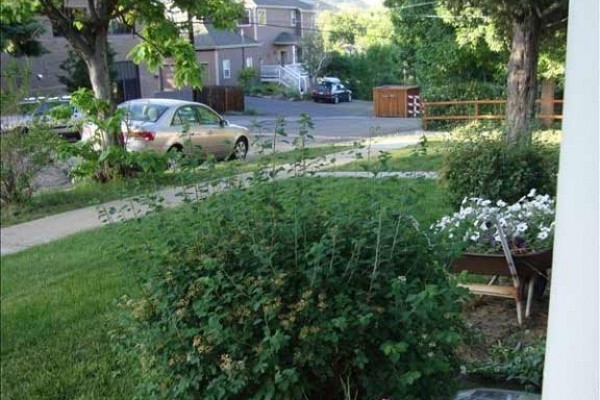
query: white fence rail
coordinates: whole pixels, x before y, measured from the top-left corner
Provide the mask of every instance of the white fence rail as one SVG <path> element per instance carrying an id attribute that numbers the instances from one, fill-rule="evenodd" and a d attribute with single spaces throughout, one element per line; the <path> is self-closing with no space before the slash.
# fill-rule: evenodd
<path id="1" fill-rule="evenodd" d="M 260 69 L 261 82 L 275 82 L 289 88 L 297 89 L 301 94 L 308 90 L 309 86 L 308 74 L 304 72 L 300 64 L 289 64 L 287 65 L 262 65 Z"/>

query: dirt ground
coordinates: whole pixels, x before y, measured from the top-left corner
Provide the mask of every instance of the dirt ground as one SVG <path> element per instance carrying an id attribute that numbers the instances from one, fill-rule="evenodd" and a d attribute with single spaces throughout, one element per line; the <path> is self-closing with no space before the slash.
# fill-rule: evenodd
<path id="1" fill-rule="evenodd" d="M 518 326 L 515 302 L 511 299 L 496 298 L 487 296 L 482 296 L 474 299 L 465 306 L 464 316 L 468 326 L 473 335 L 472 339 L 459 352 L 462 359 L 467 362 L 483 361 L 487 359 L 490 346 L 499 342 L 508 346 L 513 346 L 518 343 L 529 344 L 535 342 L 541 337 L 545 337 L 547 328 L 549 298 L 547 293 L 541 298 L 532 302 L 530 319 L 524 319 L 522 326 Z"/>

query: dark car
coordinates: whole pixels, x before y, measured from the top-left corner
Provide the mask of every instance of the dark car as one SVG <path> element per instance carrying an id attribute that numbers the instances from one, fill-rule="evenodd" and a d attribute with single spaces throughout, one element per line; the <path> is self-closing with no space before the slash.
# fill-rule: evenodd
<path id="1" fill-rule="evenodd" d="M 338 103 L 341 101 L 345 101 L 352 102 L 352 91 L 345 87 L 338 78 L 325 77 L 318 86 L 315 86 L 311 93 L 312 97 L 315 102 L 325 101 L 327 102 Z"/>
<path id="2" fill-rule="evenodd" d="M 0 123 L 0 131 L 4 132 L 14 130 L 26 132 L 37 123 L 41 123 L 46 124 L 51 131 L 64 138 L 70 141 L 76 141 L 81 138 L 80 131 L 80 124 L 83 118 L 83 114 L 71 105 L 69 96 L 46 98 L 34 98 L 26 99 L 19 104 L 19 108 L 20 114 L 14 115 L 2 116 Z M 53 113 L 58 107 L 62 108 L 65 119 L 58 119 L 53 117 Z"/>

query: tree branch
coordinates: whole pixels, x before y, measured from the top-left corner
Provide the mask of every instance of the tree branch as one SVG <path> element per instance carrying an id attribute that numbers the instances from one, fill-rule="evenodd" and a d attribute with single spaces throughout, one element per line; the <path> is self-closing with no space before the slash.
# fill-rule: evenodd
<path id="1" fill-rule="evenodd" d="M 88 8 L 93 21 L 97 23 L 101 21 L 100 20 L 99 16 L 95 7 L 94 0 L 88 0 Z"/>
<path id="2" fill-rule="evenodd" d="M 554 12 L 559 9 L 564 5 L 564 1 L 558 0 L 553 3 L 549 6 L 542 12 L 541 11 L 540 19 L 544 19 Z"/>
<path id="3" fill-rule="evenodd" d="M 40 1 L 45 13 L 54 25 L 58 26 L 62 30 L 64 35 L 75 48 L 87 54 L 92 54 L 93 50 L 90 44 L 85 41 L 81 36 L 74 33 L 74 27 L 73 29 L 71 18 L 66 15 L 57 7 L 53 4 L 51 0 L 40 0 Z"/>

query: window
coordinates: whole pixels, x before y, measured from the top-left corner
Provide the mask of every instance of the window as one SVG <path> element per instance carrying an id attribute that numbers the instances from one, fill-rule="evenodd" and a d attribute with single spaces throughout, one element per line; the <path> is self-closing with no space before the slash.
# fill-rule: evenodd
<path id="1" fill-rule="evenodd" d="M 297 11 L 293 10 L 290 13 L 290 20 L 291 26 L 295 27 L 297 23 L 296 12 Z"/>
<path id="2" fill-rule="evenodd" d="M 240 26 L 247 26 L 251 25 L 251 9 L 247 9 L 249 8 L 245 9 L 246 15 L 238 20 L 237 25 Z"/>
<path id="3" fill-rule="evenodd" d="M 110 22 L 109 20 L 108 34 L 133 34 L 135 29 L 131 26 L 125 25 L 122 21 L 116 20 L 111 20 Z"/>
<path id="4" fill-rule="evenodd" d="M 230 60 L 228 59 L 224 59 L 222 63 L 223 69 L 223 75 L 224 79 L 228 79 L 231 78 L 231 71 Z"/>
<path id="5" fill-rule="evenodd" d="M 248 68 L 252 68 L 253 66 L 253 58 L 251 57 L 246 57 L 245 62 L 245 66 Z"/>
<path id="6" fill-rule="evenodd" d="M 175 114 L 173 118 L 172 125 L 188 125 L 198 123 L 198 117 L 194 107 L 190 106 L 183 106 L 178 109 Z"/>
<path id="7" fill-rule="evenodd" d="M 221 121 L 221 117 L 212 111 L 207 108 L 203 107 L 196 107 L 196 110 L 198 114 L 200 124 L 207 125 L 219 125 Z"/>
<path id="8" fill-rule="evenodd" d="M 267 20 L 266 9 L 257 9 L 257 16 L 258 24 L 261 25 L 265 25 L 267 24 Z"/>

